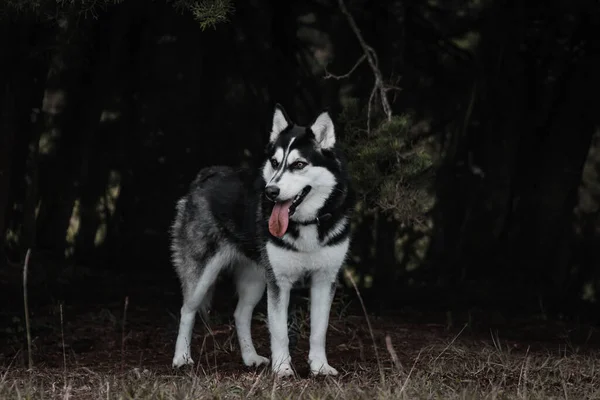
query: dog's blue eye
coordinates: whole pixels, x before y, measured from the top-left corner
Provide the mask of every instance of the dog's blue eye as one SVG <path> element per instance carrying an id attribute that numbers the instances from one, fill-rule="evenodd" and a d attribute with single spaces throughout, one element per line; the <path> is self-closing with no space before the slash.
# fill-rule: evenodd
<path id="1" fill-rule="evenodd" d="M 289 167 L 292 169 L 296 170 L 300 170 L 304 168 L 307 164 L 306 162 L 300 161 L 296 161 Z"/>
<path id="2" fill-rule="evenodd" d="M 274 158 L 273 157 L 270 161 L 273 168 L 277 168 L 279 164 L 277 160 Z"/>

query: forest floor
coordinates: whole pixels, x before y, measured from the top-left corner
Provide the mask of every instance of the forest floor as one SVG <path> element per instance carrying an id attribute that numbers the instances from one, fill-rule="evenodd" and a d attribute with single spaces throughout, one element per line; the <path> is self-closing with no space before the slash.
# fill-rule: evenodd
<path id="1" fill-rule="evenodd" d="M 107 283 L 92 279 L 56 296 L 38 290 L 38 296 L 32 295 L 31 316 L 33 370 L 27 368 L 27 344 L 24 330 L 23 297 L 18 284 L 0 293 L 0 398 L 123 399 L 301 398 L 318 399 L 475 398 L 504 399 L 600 398 L 600 333 L 596 328 L 534 318 L 496 321 L 487 314 L 455 316 L 451 319 L 443 312 L 422 312 L 406 309 L 399 313 L 366 317 L 355 295 L 337 296 L 332 312 L 327 344 L 329 361 L 341 374 L 336 377 L 310 377 L 307 363 L 309 322 L 304 302 L 295 308 L 292 352 L 297 377 L 280 380 L 274 379 L 267 368 L 247 368 L 242 365 L 231 315 L 235 304 L 234 296 L 217 298 L 210 324 L 211 334 L 198 319 L 194 332 L 192 348 L 195 366 L 173 371 L 171 363 L 178 324 L 179 296 L 177 283 L 168 281 L 168 290 L 143 281 L 133 289 L 127 282 L 114 283 L 114 290 L 107 290 Z M 253 321 L 253 333 L 258 353 L 269 357 L 269 339 L 262 302 Z"/>

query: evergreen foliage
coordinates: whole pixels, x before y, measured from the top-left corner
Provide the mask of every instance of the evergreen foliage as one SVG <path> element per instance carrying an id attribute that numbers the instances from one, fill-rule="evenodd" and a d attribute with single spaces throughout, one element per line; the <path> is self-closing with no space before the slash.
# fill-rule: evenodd
<path id="1" fill-rule="evenodd" d="M 415 121 L 411 112 L 393 116 L 390 122 L 382 117 L 370 132 L 365 132 L 367 110 L 361 108 L 359 99 L 353 98 L 344 100 L 343 109 L 339 118 L 345 137 L 344 141 L 347 153 L 352 155 L 349 166 L 357 191 L 362 197 L 366 213 L 378 210 L 389 213 L 400 222 L 422 224 L 425 220 L 425 216 L 433 205 L 434 197 L 431 191 L 434 172 L 434 156 L 433 141 L 429 136 L 423 137 L 414 133 Z"/>
<path id="2" fill-rule="evenodd" d="M 108 6 L 122 3 L 126 0 L 4 0 L 0 6 L 0 18 L 16 14 L 34 13 L 34 15 L 47 15 L 51 16 L 63 12 L 75 13 L 81 15 L 86 18 L 90 17 L 96 18 L 99 9 L 104 9 Z M 234 12 L 234 7 L 231 0 L 165 0 L 179 10 L 190 13 L 199 24 L 202 30 L 209 28 L 228 21 L 228 16 Z"/>
<path id="3" fill-rule="evenodd" d="M 228 0 L 175 0 L 174 5 L 179 8 L 183 8 L 191 13 L 196 21 L 200 24 L 201 29 L 204 30 L 210 27 L 215 28 L 217 24 L 227 22 L 230 14 L 234 12 L 232 1 Z"/>

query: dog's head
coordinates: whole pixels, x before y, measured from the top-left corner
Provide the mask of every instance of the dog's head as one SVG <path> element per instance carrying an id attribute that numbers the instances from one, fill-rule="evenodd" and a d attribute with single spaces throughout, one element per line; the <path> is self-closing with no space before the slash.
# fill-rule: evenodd
<path id="1" fill-rule="evenodd" d="M 334 124 L 327 111 L 320 113 L 310 125 L 306 127 L 296 125 L 288 116 L 283 108 L 279 104 L 275 107 L 266 160 L 262 172 L 265 183 L 264 195 L 269 205 L 271 204 L 269 226 L 272 234 L 279 237 L 285 234 L 289 220 L 304 222 L 315 219 L 334 190 L 338 189 L 343 165 L 337 153 Z"/>

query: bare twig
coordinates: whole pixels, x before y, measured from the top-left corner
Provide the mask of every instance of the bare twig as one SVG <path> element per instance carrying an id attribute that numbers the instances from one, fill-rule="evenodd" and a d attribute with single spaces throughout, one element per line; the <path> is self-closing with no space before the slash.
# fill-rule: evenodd
<path id="1" fill-rule="evenodd" d="M 367 120 L 367 133 L 370 134 L 371 132 L 370 126 L 371 120 L 371 116 L 372 104 L 374 100 L 375 96 L 377 92 L 377 86 L 375 85 L 372 90 L 369 99 L 368 103 Z"/>
<path id="2" fill-rule="evenodd" d="M 275 399 L 275 392 L 277 381 L 277 379 L 273 379 L 273 386 L 272 386 L 270 398 L 273 399 Z"/>
<path id="3" fill-rule="evenodd" d="M 362 55 L 351 69 L 346 74 L 340 75 L 336 75 L 329 73 L 325 67 L 325 70 L 326 74 L 324 78 L 325 79 L 332 79 L 339 80 L 348 78 L 360 65 L 366 59 L 366 55 Z"/>
<path id="4" fill-rule="evenodd" d="M 466 328 L 468 326 L 467 322 L 460 331 L 442 351 L 433 361 L 433 364 L 435 364 L 438 359 L 449 349 L 456 340 L 462 333 Z"/>
<path id="5" fill-rule="evenodd" d="M 568 400 L 568 395 L 567 388 L 565 380 L 562 380 L 562 384 L 564 395 L 565 400 Z"/>
<path id="6" fill-rule="evenodd" d="M 377 345 L 375 339 L 372 327 L 362 297 L 358 288 L 353 278 L 349 272 L 345 269 L 345 274 L 352 284 L 356 292 L 358 297 L 364 314 L 366 319 L 369 331 L 373 344 L 375 354 L 379 370 L 382 383 L 385 383 L 385 376 L 381 362 L 378 353 Z"/>
<path id="7" fill-rule="evenodd" d="M 121 373 L 123 373 L 124 365 L 125 343 L 125 332 L 126 316 L 128 305 L 128 296 L 126 296 L 125 299 L 124 306 L 124 310 L 122 324 L 122 328 L 121 359 Z"/>
<path id="8" fill-rule="evenodd" d="M 384 87 L 384 91 L 386 92 L 391 91 L 402 91 L 403 89 L 397 86 L 393 85 L 387 85 Z"/>
<path id="9" fill-rule="evenodd" d="M 28 272 L 28 268 L 30 256 L 31 249 L 28 249 L 26 253 L 23 271 L 23 285 L 24 307 L 26 327 L 26 331 L 28 351 L 28 365 L 29 369 L 33 369 L 32 351 L 31 336 L 29 316 L 28 297 L 27 288 Z"/>
<path id="10" fill-rule="evenodd" d="M 386 115 L 387 120 L 391 122 L 392 112 L 387 96 L 387 91 L 388 91 L 384 82 L 382 74 L 378 66 L 378 61 L 376 53 L 373 48 L 366 43 L 352 15 L 347 8 L 343 0 L 338 0 L 339 8 L 345 16 L 351 28 L 358 40 L 363 50 L 365 56 L 373 72 L 375 78 L 374 91 L 378 91 L 380 96 L 383 109 Z M 372 92 L 371 97 L 374 96 Z"/>
<path id="11" fill-rule="evenodd" d="M 267 369 L 265 366 L 257 376 L 254 383 L 253 384 L 245 397 L 248 398 L 250 398 L 253 394 L 261 379 Z"/>
<path id="12" fill-rule="evenodd" d="M 523 362 L 519 376 L 519 379 L 517 387 L 517 395 L 519 395 L 523 398 L 527 398 L 527 369 L 529 362 L 529 352 L 530 346 L 528 346 L 527 349 L 524 362 Z"/>
<path id="13" fill-rule="evenodd" d="M 404 391 L 408 382 L 417 363 L 423 350 L 424 349 L 421 349 L 418 354 L 407 376 L 400 390 L 399 394 L 402 394 Z"/>
<path id="14" fill-rule="evenodd" d="M 396 352 L 394 348 L 392 343 L 391 338 L 388 333 L 385 338 L 386 346 L 387 349 L 391 357 L 393 363 L 396 368 L 402 368 L 402 366 L 399 360 Z"/>
<path id="15" fill-rule="evenodd" d="M 65 348 L 64 335 L 64 331 L 63 324 L 64 326 L 63 319 L 63 311 L 62 302 L 59 306 L 60 310 L 60 314 L 61 334 L 62 345 L 63 359 L 63 367 L 64 379 L 66 383 L 66 355 Z"/>

